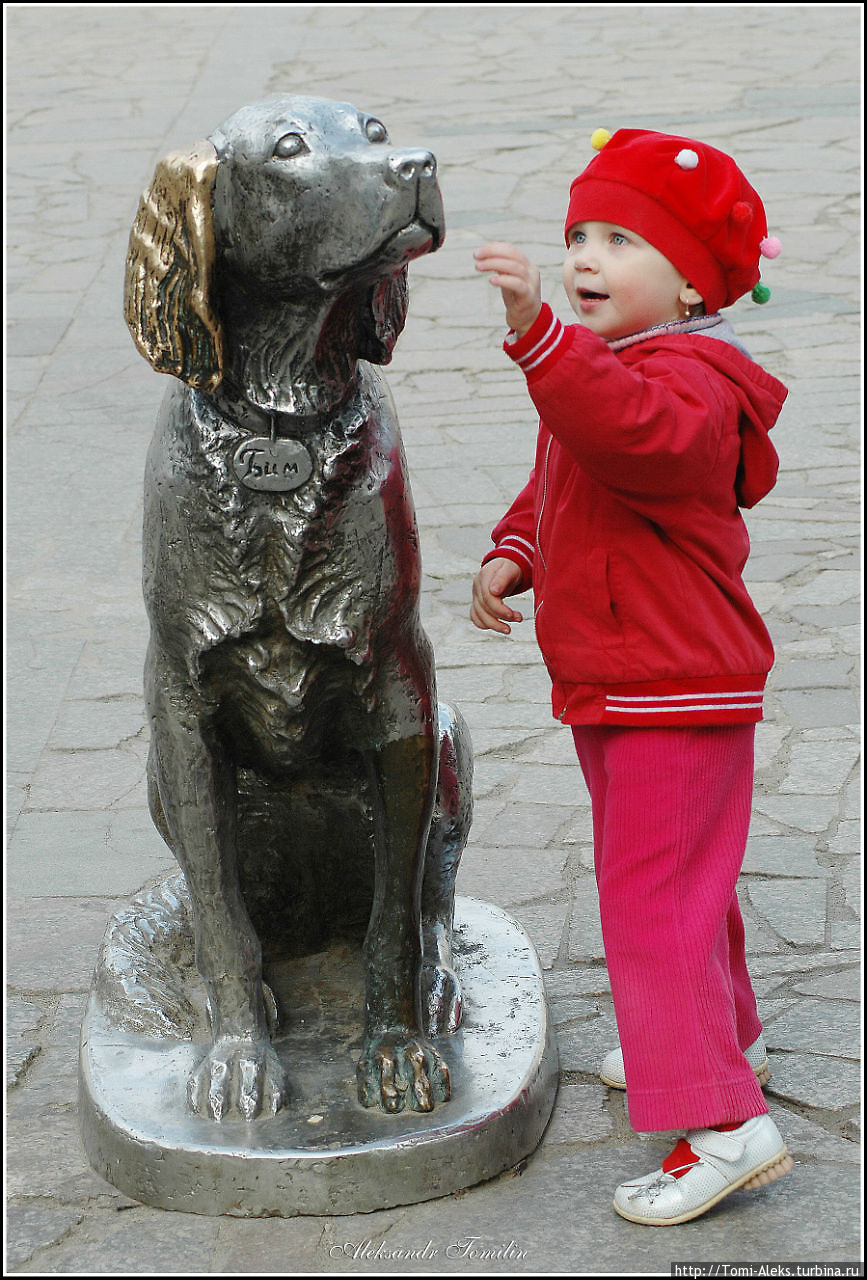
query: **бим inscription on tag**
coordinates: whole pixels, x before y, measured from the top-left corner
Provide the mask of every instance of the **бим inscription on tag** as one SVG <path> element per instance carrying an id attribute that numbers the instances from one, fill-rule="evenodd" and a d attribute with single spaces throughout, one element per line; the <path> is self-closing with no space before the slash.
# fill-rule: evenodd
<path id="1" fill-rule="evenodd" d="M 305 446 L 295 439 L 261 437 L 247 438 L 234 453 L 233 464 L 238 479 L 247 487 L 254 490 L 283 492 L 292 490 L 305 483 L 312 473 L 313 467 L 311 456 Z"/>

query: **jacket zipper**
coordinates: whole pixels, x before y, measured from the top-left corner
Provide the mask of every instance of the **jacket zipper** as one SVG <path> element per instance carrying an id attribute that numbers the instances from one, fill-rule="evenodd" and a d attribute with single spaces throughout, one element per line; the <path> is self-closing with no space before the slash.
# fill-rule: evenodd
<path id="1" fill-rule="evenodd" d="M 550 451 L 553 441 L 553 436 L 549 436 L 543 467 L 543 491 L 536 528 L 536 548 L 546 572 L 547 564 L 541 548 L 541 524 L 547 497 L 547 488 L 548 466 Z M 544 598 L 537 605 L 534 612 L 534 622 L 537 617 L 544 603 Z M 565 704 L 558 717 L 563 724 L 567 708 Z"/>
<path id="2" fill-rule="evenodd" d="M 543 492 L 537 521 L 535 541 L 537 552 L 545 570 L 547 571 L 547 564 L 541 549 L 540 536 L 541 523 L 547 497 L 547 483 L 548 461 L 551 445 L 554 437 L 550 435 L 547 447 L 543 467 Z M 538 615 L 544 602 L 543 598 L 537 604 L 534 611 L 534 622 Z"/>
<path id="3" fill-rule="evenodd" d="M 547 498 L 547 482 L 548 462 L 551 446 L 553 442 L 553 436 L 550 435 L 546 451 L 543 469 L 543 492 L 537 521 L 536 534 L 536 547 L 544 568 L 547 572 L 547 564 L 541 549 L 540 534 L 541 523 Z"/>

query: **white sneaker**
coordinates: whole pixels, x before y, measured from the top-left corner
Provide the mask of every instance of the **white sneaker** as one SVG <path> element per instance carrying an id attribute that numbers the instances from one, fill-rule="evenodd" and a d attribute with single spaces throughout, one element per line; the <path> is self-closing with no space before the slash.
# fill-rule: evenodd
<path id="1" fill-rule="evenodd" d="M 675 1225 L 700 1216 L 737 1188 L 754 1189 L 774 1181 L 791 1170 L 794 1163 L 775 1124 L 766 1114 L 747 1121 L 734 1131 L 722 1132 L 711 1129 L 690 1130 L 663 1164 L 669 1167 L 617 1186 L 613 1206 L 619 1215 L 633 1222 L 649 1225 Z"/>
<path id="2" fill-rule="evenodd" d="M 626 1081 L 622 1049 L 618 1048 L 606 1054 L 600 1070 L 600 1077 L 605 1084 L 616 1089 L 626 1089 Z M 766 1048 L 761 1033 L 757 1040 L 743 1052 L 755 1073 L 759 1084 L 763 1087 L 771 1078 Z"/>

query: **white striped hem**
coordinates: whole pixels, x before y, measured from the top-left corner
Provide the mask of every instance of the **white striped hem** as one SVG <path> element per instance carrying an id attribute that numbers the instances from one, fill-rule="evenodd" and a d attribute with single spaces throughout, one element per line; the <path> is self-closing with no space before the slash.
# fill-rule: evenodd
<path id="1" fill-rule="evenodd" d="M 612 716 L 617 712 L 624 716 L 680 716 L 687 712 L 755 712 L 762 709 L 762 698 L 750 703 L 725 703 L 721 700 L 714 703 L 681 703 L 675 707 L 662 707 L 657 703 L 650 707 L 612 707 L 612 703 L 606 703 L 606 713 Z"/>
<path id="2" fill-rule="evenodd" d="M 610 714 L 639 715 L 649 714 L 654 715 L 752 710 L 761 710 L 764 690 L 752 691 L 698 692 L 664 695 L 606 695 L 605 712 Z"/>
<path id="3" fill-rule="evenodd" d="M 648 714 L 658 715 L 667 713 L 672 714 L 678 714 L 689 712 L 752 710 L 761 709 L 762 703 L 761 699 L 744 702 L 728 702 L 720 701 L 705 703 L 684 703 L 677 705 L 664 705 L 656 704 L 649 706 L 618 706 L 607 703 L 605 709 L 606 713 L 619 713 L 627 715 L 635 715 Z"/>
<path id="4" fill-rule="evenodd" d="M 661 703 L 683 701 L 699 697 L 717 699 L 746 698 L 763 698 L 763 690 L 753 691 L 741 691 L 732 690 L 721 693 L 698 692 L 666 695 L 606 695 L 608 703 L 632 703 L 648 702 Z"/>

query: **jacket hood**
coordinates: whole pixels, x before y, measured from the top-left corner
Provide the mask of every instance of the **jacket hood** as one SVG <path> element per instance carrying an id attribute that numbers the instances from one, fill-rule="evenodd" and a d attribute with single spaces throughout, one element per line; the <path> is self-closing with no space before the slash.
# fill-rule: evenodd
<path id="1" fill-rule="evenodd" d="M 767 495 L 775 484 L 779 463 L 778 454 L 768 435 L 779 416 L 788 393 L 787 388 L 736 346 L 726 341 L 716 341 L 698 333 L 694 346 L 698 355 L 723 373 L 733 385 L 741 407 L 740 424 L 741 454 L 735 485 L 736 498 L 740 507 L 751 508 Z"/>
<path id="2" fill-rule="evenodd" d="M 730 325 L 720 316 L 698 318 L 705 323 L 700 327 L 695 321 L 685 323 L 680 333 L 670 332 L 655 339 L 648 334 L 642 345 L 653 343 L 657 346 L 677 348 L 688 341 L 691 356 L 702 360 L 727 378 L 733 387 L 740 406 L 741 455 L 735 483 L 736 498 L 740 507 L 750 509 L 767 495 L 775 484 L 779 463 L 778 455 L 768 435 L 777 420 L 789 391 L 783 384 L 754 361 L 737 339 Z"/>

